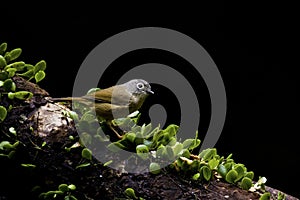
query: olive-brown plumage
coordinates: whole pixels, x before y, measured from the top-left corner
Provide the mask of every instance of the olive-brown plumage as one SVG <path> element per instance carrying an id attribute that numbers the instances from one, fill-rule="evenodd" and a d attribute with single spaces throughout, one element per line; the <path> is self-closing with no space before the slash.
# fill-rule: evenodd
<path id="1" fill-rule="evenodd" d="M 90 107 L 96 111 L 97 116 L 105 120 L 110 128 L 114 131 L 119 138 L 123 137 L 118 134 L 118 133 L 112 126 L 112 120 L 118 118 L 125 117 L 129 114 L 139 109 L 142 105 L 149 94 L 153 94 L 150 84 L 144 80 L 140 79 L 134 79 L 123 84 L 114 86 L 94 92 L 84 96 L 79 97 L 54 98 L 51 100 L 58 101 L 78 101 Z"/>

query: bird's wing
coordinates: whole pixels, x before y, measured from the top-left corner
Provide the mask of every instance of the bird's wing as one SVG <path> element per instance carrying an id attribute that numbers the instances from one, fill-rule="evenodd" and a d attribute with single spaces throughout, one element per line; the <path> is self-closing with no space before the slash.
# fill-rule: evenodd
<path id="1" fill-rule="evenodd" d="M 93 93 L 87 95 L 82 98 L 84 98 L 88 100 L 94 101 L 97 103 L 109 103 L 117 105 L 129 105 L 131 96 L 129 92 L 128 93 L 126 89 L 124 86 L 118 85 L 120 86 L 115 86 L 97 91 Z"/>

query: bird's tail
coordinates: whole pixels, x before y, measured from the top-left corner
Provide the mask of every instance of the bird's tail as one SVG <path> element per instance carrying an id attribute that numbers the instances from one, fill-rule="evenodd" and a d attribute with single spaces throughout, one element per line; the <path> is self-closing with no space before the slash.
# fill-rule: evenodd
<path id="1" fill-rule="evenodd" d="M 50 100 L 58 102 L 69 101 L 67 102 L 71 101 L 86 102 L 87 100 L 81 97 L 64 97 L 60 98 L 51 98 Z"/>

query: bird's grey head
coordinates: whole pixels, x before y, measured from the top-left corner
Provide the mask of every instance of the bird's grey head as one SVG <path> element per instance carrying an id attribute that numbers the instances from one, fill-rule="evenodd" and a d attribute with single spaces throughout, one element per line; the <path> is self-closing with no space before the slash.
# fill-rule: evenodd
<path id="1" fill-rule="evenodd" d="M 123 84 L 130 93 L 135 94 L 143 94 L 147 95 L 150 94 L 154 94 L 154 93 L 151 89 L 151 88 L 150 84 L 146 81 L 142 79 L 133 79 Z"/>

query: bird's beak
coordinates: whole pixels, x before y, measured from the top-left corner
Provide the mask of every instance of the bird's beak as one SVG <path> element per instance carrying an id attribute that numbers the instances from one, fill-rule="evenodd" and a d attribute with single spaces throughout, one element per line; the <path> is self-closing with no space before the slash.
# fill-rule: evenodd
<path id="1" fill-rule="evenodd" d="M 154 94 L 154 92 L 150 89 L 146 91 L 148 92 L 146 93 L 150 94 Z"/>

